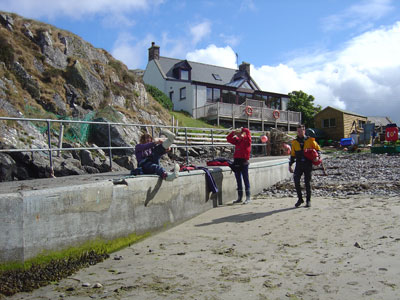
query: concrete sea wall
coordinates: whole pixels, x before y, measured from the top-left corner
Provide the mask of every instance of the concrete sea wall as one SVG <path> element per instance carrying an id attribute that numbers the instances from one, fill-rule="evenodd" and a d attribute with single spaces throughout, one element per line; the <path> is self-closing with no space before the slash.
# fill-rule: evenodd
<path id="1" fill-rule="evenodd" d="M 36 190 L 31 190 L 0 194 L 0 263 L 15 261 L 23 261 L 36 256 L 45 250 L 58 250 L 79 244 L 97 238 L 109 240 L 135 233 L 139 234 L 159 230 L 166 226 L 182 222 L 214 207 L 228 203 L 236 198 L 236 183 L 234 175 L 228 167 L 209 168 L 219 189 L 218 193 L 211 193 L 207 186 L 204 171 L 200 170 L 180 173 L 180 177 L 172 182 L 161 181 L 157 176 L 141 176 L 112 181 L 108 180 L 64 186 L 59 186 Z M 267 161 L 250 163 L 249 174 L 252 194 L 257 194 L 267 187 L 289 177 L 287 158 Z"/>

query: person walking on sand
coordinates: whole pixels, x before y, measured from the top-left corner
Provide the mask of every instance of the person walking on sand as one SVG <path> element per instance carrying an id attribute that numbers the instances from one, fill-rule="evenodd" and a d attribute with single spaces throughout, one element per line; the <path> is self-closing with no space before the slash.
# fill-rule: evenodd
<path id="1" fill-rule="evenodd" d="M 320 147 L 315 140 L 315 138 L 309 137 L 305 135 L 305 126 L 300 124 L 297 128 L 297 137 L 292 142 L 291 153 L 289 165 L 289 172 L 294 174 L 293 178 L 297 194 L 298 200 L 295 204 L 295 207 L 299 207 L 304 201 L 302 195 L 301 187 L 300 182 L 302 176 L 304 173 L 304 178 L 306 193 L 306 207 L 311 207 L 311 181 L 313 161 L 309 159 L 304 155 L 304 151 L 308 151 L 305 149 L 314 149 L 311 151 L 316 151 L 317 155 L 313 158 L 314 162 L 320 161 Z M 295 170 L 293 171 L 292 165 L 296 162 Z"/>
<path id="2" fill-rule="evenodd" d="M 162 129 L 161 134 L 166 136 L 166 139 L 156 138 L 153 139 L 151 135 L 147 133 L 143 134 L 140 139 L 140 143 L 135 146 L 135 153 L 138 165 L 142 170 L 144 174 L 157 174 L 163 179 L 167 181 L 171 181 L 179 177 L 179 165 L 177 164 L 174 165 L 174 170 L 172 173 L 168 173 L 160 164 L 160 160 L 161 156 L 165 154 L 169 149 L 173 142 L 175 138 L 175 134 L 166 129 Z"/>
<path id="3" fill-rule="evenodd" d="M 247 204 L 251 201 L 250 196 L 250 186 L 248 173 L 250 153 L 251 151 L 251 134 L 249 128 L 240 128 L 231 132 L 227 137 L 227 141 L 235 146 L 234 157 L 234 161 L 230 168 L 234 171 L 237 184 L 238 197 L 233 203 L 242 203 L 243 193 L 242 179 L 243 177 L 244 185 L 245 189 L 246 199 L 242 204 Z"/>

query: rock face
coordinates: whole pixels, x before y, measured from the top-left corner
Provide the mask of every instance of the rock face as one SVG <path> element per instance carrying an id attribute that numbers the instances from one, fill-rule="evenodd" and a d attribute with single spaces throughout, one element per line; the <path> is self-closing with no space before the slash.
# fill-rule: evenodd
<path id="1" fill-rule="evenodd" d="M 0 116 L 12 117 L 63 120 L 100 120 L 106 122 L 166 125 L 170 122 L 170 114 L 147 93 L 143 82 L 121 62 L 115 59 L 103 49 L 98 49 L 74 34 L 44 23 L 25 19 L 15 14 L 0 11 Z M 53 172 L 57 176 L 110 171 L 108 151 L 92 150 L 88 152 L 72 151 L 52 152 L 53 170 L 49 169 L 49 151 L 30 152 L 23 155 L 15 152 L 0 152 L 0 180 L 19 180 L 52 176 Z M 44 149 L 48 147 L 47 122 L 0 121 L 0 149 Z M 50 123 L 50 143 L 54 149 L 62 142 L 71 147 L 108 147 L 108 125 L 64 124 L 62 139 L 60 135 L 60 124 Z M 125 150 L 116 150 L 113 154 L 116 160 L 113 169 L 122 170 L 132 167 L 133 148 L 145 128 L 111 126 L 112 146 L 131 147 Z"/>

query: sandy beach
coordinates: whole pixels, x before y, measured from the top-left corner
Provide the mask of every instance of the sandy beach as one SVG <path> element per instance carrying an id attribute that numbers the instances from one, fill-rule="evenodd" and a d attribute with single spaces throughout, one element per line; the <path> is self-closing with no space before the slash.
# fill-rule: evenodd
<path id="1" fill-rule="evenodd" d="M 96 265 L 82 270 L 68 278 L 30 293 L 20 293 L 6 299 L 195 299 L 400 299 L 400 197 L 354 195 L 336 198 L 326 197 L 314 197 L 311 208 L 293 208 L 294 197 L 273 198 L 260 195 L 248 205 L 228 205 L 216 208 L 171 229 L 164 231 L 111 255 L 109 259 Z"/>

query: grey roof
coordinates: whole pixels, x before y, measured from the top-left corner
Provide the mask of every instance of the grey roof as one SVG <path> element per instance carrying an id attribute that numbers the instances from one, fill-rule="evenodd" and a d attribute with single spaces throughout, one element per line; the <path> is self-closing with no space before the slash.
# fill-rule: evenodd
<path id="1" fill-rule="evenodd" d="M 189 61 L 187 61 L 192 69 L 191 74 L 191 80 L 210 84 L 223 85 L 227 85 L 234 80 L 234 76 L 239 70 L 201 63 Z M 178 63 L 182 62 L 182 60 L 171 58 L 164 57 L 160 57 L 158 61 L 158 65 L 160 66 L 162 72 L 170 79 L 174 79 L 173 72 L 174 66 Z M 212 74 L 217 74 L 222 80 L 217 80 Z M 253 79 L 250 80 L 255 83 Z"/>
<path id="2" fill-rule="evenodd" d="M 368 116 L 368 122 L 376 124 L 374 125 L 377 126 L 386 126 L 388 124 L 393 123 L 393 122 L 389 117 L 373 116 Z"/>

